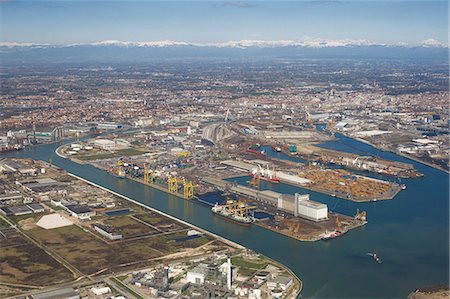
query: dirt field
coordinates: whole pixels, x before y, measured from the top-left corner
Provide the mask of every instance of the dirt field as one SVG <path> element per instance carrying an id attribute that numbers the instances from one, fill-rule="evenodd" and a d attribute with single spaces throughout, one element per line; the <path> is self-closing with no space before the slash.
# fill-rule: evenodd
<path id="1" fill-rule="evenodd" d="M 10 283 L 32 285 L 40 286 L 51 285 L 56 283 L 69 281 L 73 279 L 72 273 L 46 253 L 46 252 L 23 237 L 17 232 L 11 232 L 7 234 L 7 238 L 2 238 L 0 242 L 0 281 L 6 283 Z"/>
<path id="2" fill-rule="evenodd" d="M 188 227 L 180 223 L 174 222 L 174 221 L 170 219 L 155 213 L 146 213 L 144 214 L 135 215 L 135 217 L 156 227 L 162 231 L 166 232 L 179 230 L 183 229 Z"/>
<path id="3" fill-rule="evenodd" d="M 92 274 L 104 269 L 119 269 L 127 264 L 146 263 L 146 260 L 152 259 L 181 251 L 185 249 L 199 247 L 207 242 L 211 239 L 205 236 L 195 239 L 178 242 L 174 239 L 185 237 L 187 230 L 184 230 L 170 234 L 162 234 L 159 232 L 154 235 L 148 235 L 130 240 L 125 240 L 113 242 L 107 241 L 95 236 L 93 232 L 85 231 L 74 225 L 56 229 L 46 230 L 39 228 L 35 228 L 29 231 L 34 237 L 53 250 L 73 266 L 80 270 L 84 274 Z M 125 235 L 127 234 L 127 227 L 131 225 L 133 233 L 154 230 L 126 216 L 122 216 L 108 221 L 122 228 Z M 171 224 L 183 229 L 183 227 L 169 220 Z M 159 222 L 167 223 L 160 219 Z"/>
<path id="4" fill-rule="evenodd" d="M 124 238 L 145 235 L 149 235 L 159 233 L 159 231 L 151 227 L 139 222 L 128 216 L 117 216 L 119 217 L 114 217 L 103 221 L 104 224 L 108 225 L 113 227 L 121 232 Z"/>

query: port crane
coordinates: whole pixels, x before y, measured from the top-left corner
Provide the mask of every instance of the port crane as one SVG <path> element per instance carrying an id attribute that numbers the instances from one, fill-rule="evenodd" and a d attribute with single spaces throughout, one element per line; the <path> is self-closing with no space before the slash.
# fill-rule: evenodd
<path id="1" fill-rule="evenodd" d="M 153 183 L 154 181 L 154 174 L 152 170 L 148 169 L 147 165 L 145 163 L 144 168 L 144 183 L 149 184 Z"/>
<path id="2" fill-rule="evenodd" d="M 170 176 L 168 179 L 168 191 L 172 193 L 178 193 L 178 181 L 176 177 L 174 176 Z"/>
<path id="3" fill-rule="evenodd" d="M 366 221 L 366 211 L 362 211 L 360 212 L 358 208 L 356 214 L 354 218 L 356 219 L 354 220 L 365 221 Z"/>
<path id="4" fill-rule="evenodd" d="M 231 200 L 229 199 L 224 206 L 227 211 L 231 213 L 239 216 L 244 217 L 248 216 L 251 210 L 255 209 L 255 207 L 248 206 L 245 202 L 235 201 L 237 200 Z"/>
<path id="5" fill-rule="evenodd" d="M 193 185 L 192 181 L 187 181 L 184 177 L 183 180 L 183 190 L 184 198 L 187 199 L 192 199 L 194 196 L 194 183 Z"/>

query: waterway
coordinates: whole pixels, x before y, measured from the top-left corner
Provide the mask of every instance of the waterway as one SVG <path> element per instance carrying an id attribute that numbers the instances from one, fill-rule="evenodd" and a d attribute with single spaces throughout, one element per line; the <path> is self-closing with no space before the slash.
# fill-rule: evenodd
<path id="1" fill-rule="evenodd" d="M 205 229 L 250 248 L 284 264 L 296 273 L 305 282 L 301 297 L 310 298 L 404 298 L 417 287 L 429 285 L 446 284 L 449 279 L 449 223 L 448 174 L 388 152 L 383 152 L 368 145 L 338 134 L 338 140 L 320 145 L 328 148 L 360 153 L 368 153 L 388 159 L 411 163 L 420 171 L 426 174 L 424 178 L 403 180 L 408 188 L 396 196 L 394 200 L 365 203 L 357 203 L 336 198 L 284 184 L 275 184 L 262 181 L 261 187 L 284 193 L 306 192 L 311 194 L 311 199 L 329 204 L 329 209 L 346 214 L 354 214 L 357 208 L 367 211 L 369 223 L 364 227 L 352 231 L 339 238 L 311 243 L 298 241 L 264 229 L 257 226 L 243 227 L 213 216 L 208 206 L 190 202 L 127 179 L 118 179 L 101 170 L 89 165 L 80 165 L 56 156 L 54 151 L 58 145 L 54 144 L 35 147 L 21 152 L 9 153 L 1 157 L 25 157 L 49 161 L 50 157 L 53 163 L 67 171 Z M 377 264 L 366 254 L 374 251 L 382 257 L 384 264 Z M 236 178 L 240 183 L 245 184 L 248 178 Z"/>

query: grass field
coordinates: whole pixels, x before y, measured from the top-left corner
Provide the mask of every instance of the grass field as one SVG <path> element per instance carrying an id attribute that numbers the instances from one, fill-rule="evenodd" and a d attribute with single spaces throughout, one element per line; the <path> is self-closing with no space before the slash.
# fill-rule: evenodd
<path id="1" fill-rule="evenodd" d="M 235 256 L 237 257 L 232 257 L 232 264 L 243 268 L 251 269 L 255 269 L 259 270 L 260 269 L 264 269 L 267 265 L 268 263 L 262 260 L 257 259 L 255 260 L 245 260 L 243 257 L 239 256 Z"/>
<path id="2" fill-rule="evenodd" d="M 6 221 L 1 217 L 0 218 L 0 229 L 6 228 L 10 227 L 9 223 Z"/>
<path id="3" fill-rule="evenodd" d="M 74 157 L 80 160 L 84 161 L 88 161 L 104 159 L 108 159 L 117 157 L 128 156 L 132 156 L 141 155 L 147 153 L 148 151 L 139 150 L 137 149 L 130 148 L 128 149 L 123 149 L 112 152 L 108 152 L 102 151 L 82 153 L 75 155 Z"/>
<path id="4" fill-rule="evenodd" d="M 115 153 L 100 153 L 102 154 L 88 155 L 79 155 L 73 156 L 76 158 L 83 161 L 87 161 L 103 159 L 107 159 L 117 157 L 119 157 L 120 156 Z"/>

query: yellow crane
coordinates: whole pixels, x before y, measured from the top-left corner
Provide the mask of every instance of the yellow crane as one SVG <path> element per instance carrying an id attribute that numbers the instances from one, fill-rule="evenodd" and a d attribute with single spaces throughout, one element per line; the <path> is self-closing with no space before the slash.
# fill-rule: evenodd
<path id="1" fill-rule="evenodd" d="M 176 157 L 187 157 L 191 154 L 190 153 L 189 151 L 183 151 L 181 152 L 176 154 Z"/>
<path id="2" fill-rule="evenodd" d="M 174 176 L 172 176 L 168 178 L 168 191 L 173 193 L 177 193 L 178 191 L 178 181 L 176 177 Z"/>
<path id="3" fill-rule="evenodd" d="M 194 195 L 194 186 L 192 182 L 193 181 L 188 181 L 185 179 L 183 179 L 183 186 L 184 198 L 187 199 L 192 199 Z"/>
<path id="4" fill-rule="evenodd" d="M 249 206 L 244 202 L 237 201 L 235 200 L 230 199 L 226 201 L 225 207 L 229 212 L 239 216 L 243 217 L 247 216 L 252 209 L 255 209 L 255 207 Z"/>
<path id="5" fill-rule="evenodd" d="M 146 163 L 144 166 L 144 183 L 149 184 L 153 182 L 153 178 L 154 178 L 152 170 L 148 169 Z"/>

